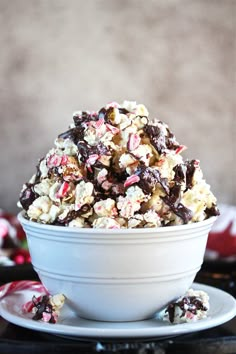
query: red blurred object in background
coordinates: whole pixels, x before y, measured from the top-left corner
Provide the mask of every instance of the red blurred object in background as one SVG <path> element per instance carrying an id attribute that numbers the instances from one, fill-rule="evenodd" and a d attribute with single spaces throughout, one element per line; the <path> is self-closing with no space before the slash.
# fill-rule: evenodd
<path id="1" fill-rule="evenodd" d="M 30 263 L 31 260 L 30 257 L 28 250 L 21 248 L 14 250 L 10 257 L 10 259 L 14 261 L 17 265 L 18 264 Z"/>
<path id="2" fill-rule="evenodd" d="M 214 253 L 215 258 L 235 257 L 236 257 L 236 206 L 222 205 L 219 208 L 221 213 L 214 225 L 209 235 L 207 245 L 207 250 L 206 255 L 209 256 Z"/>
<path id="3" fill-rule="evenodd" d="M 1 210 L 0 211 L 0 226 L 1 224 L 1 219 L 2 219 L 8 222 L 13 229 L 14 227 L 16 234 L 16 238 L 21 241 L 25 240 L 25 234 L 23 229 L 18 220 L 16 216 L 9 213 L 5 212 Z"/>
<path id="4" fill-rule="evenodd" d="M 6 212 L 0 210 L 0 248 L 1 252 L 0 257 L 0 264 L 4 265 L 4 263 L 10 264 L 7 259 L 7 258 L 15 264 L 21 264 L 30 262 L 30 256 L 28 250 L 25 233 L 16 216 Z"/>

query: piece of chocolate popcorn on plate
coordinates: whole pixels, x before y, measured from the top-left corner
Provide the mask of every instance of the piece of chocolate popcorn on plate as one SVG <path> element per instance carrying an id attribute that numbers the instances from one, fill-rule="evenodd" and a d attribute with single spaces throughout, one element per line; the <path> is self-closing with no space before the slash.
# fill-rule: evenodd
<path id="1" fill-rule="evenodd" d="M 47 294 L 43 295 L 41 295 L 37 297 L 33 296 L 32 300 L 24 304 L 22 310 L 25 313 L 32 313 L 33 315 L 32 319 L 37 321 L 41 320 L 44 322 L 52 323 L 55 324 L 58 320 L 59 314 L 60 316 L 60 311 L 64 304 L 66 297 L 62 294 L 57 294 L 52 296 Z"/>
<path id="2" fill-rule="evenodd" d="M 202 319 L 206 318 L 210 307 L 209 304 L 209 297 L 207 293 L 201 290 L 197 290 L 189 289 L 184 296 L 180 297 L 175 301 L 169 304 L 165 310 L 165 313 L 163 319 L 173 324 L 177 324 L 189 322 L 195 322 Z"/>

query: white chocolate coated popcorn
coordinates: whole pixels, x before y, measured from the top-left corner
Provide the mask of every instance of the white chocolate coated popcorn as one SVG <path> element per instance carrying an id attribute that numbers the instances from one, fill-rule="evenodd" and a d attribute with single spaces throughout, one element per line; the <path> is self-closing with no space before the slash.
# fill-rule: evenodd
<path id="1" fill-rule="evenodd" d="M 164 321 L 168 321 L 174 324 L 177 324 L 189 322 L 195 322 L 203 319 L 207 317 L 208 312 L 210 308 L 209 301 L 209 297 L 207 293 L 201 290 L 197 290 L 189 289 L 184 296 L 180 297 L 174 302 L 168 305 L 168 306 L 163 317 Z"/>
<path id="2" fill-rule="evenodd" d="M 23 208 L 28 219 L 41 223 L 61 225 L 72 227 L 117 228 L 161 227 L 168 225 L 176 225 L 197 222 L 218 214 L 215 197 L 204 179 L 198 160 L 185 161 L 180 153 L 187 148 L 178 142 L 166 123 L 150 119 L 148 109 L 142 104 L 138 104 L 134 101 L 126 101 L 122 103 L 112 102 L 107 104 L 98 111 L 78 111 L 74 113 L 73 120 L 68 130 L 58 136 L 55 140 L 55 146 L 51 148 L 44 158 L 39 161 L 36 172 L 29 181 L 23 185 L 18 205 Z"/>

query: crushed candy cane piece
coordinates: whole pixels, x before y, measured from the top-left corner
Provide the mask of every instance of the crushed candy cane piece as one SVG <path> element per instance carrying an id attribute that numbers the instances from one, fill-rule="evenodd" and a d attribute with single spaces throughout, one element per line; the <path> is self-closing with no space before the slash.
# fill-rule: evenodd
<path id="1" fill-rule="evenodd" d="M 134 150 L 139 146 L 141 139 L 139 135 L 137 134 L 131 134 L 130 133 L 129 138 L 127 146 L 129 151 L 133 151 Z"/>
<path id="2" fill-rule="evenodd" d="M 57 199 L 58 198 L 62 198 L 66 196 L 67 195 L 70 188 L 70 186 L 68 182 L 63 182 L 59 190 L 56 194 Z"/>
<path id="3" fill-rule="evenodd" d="M 179 154 L 186 150 L 188 148 L 184 145 L 180 145 L 175 151 L 176 154 Z"/>
<path id="4" fill-rule="evenodd" d="M 92 154 L 94 155 L 90 155 L 88 159 L 86 161 L 87 164 L 90 165 L 94 165 L 97 160 L 99 157 L 99 155 L 97 154 Z"/>
<path id="5" fill-rule="evenodd" d="M 135 183 L 138 183 L 140 181 L 140 177 L 137 175 L 132 175 L 130 176 L 126 179 L 126 180 L 124 184 L 124 187 L 128 187 Z"/>

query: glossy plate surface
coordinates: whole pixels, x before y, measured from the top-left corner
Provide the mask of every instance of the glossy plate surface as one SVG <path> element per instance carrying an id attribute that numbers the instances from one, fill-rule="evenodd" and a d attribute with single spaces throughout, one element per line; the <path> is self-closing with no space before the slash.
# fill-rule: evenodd
<path id="1" fill-rule="evenodd" d="M 192 287 L 197 290 L 202 290 L 207 292 L 210 298 L 210 307 L 209 314 L 207 318 L 194 323 L 189 323 L 174 325 L 162 321 L 159 313 L 153 318 L 148 320 L 132 322 L 103 322 L 87 320 L 77 317 L 71 309 L 65 304 L 61 312 L 59 320 L 56 324 L 52 324 L 31 320 L 32 314 L 26 314 L 22 313 L 22 305 L 31 299 L 33 295 L 37 296 L 42 294 L 42 287 L 34 287 L 30 288 L 30 280 L 28 289 L 13 291 L 5 296 L 0 302 L 0 313 L 3 318 L 14 324 L 33 330 L 45 332 L 56 335 L 83 338 L 146 338 L 157 337 L 174 336 L 202 330 L 217 326 L 230 320 L 236 315 L 236 301 L 232 296 L 225 292 L 216 288 L 208 286 L 202 284 L 194 283 Z"/>

